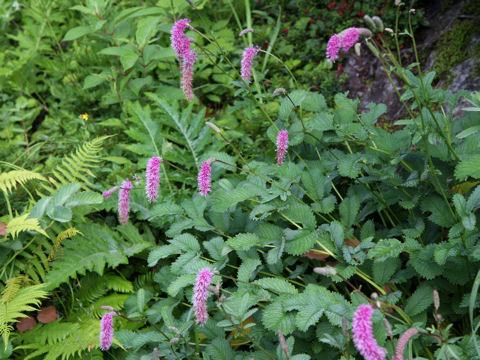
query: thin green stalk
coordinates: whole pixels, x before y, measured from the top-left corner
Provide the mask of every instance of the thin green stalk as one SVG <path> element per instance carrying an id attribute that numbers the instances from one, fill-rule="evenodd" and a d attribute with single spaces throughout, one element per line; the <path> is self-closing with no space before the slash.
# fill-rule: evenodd
<path id="1" fill-rule="evenodd" d="M 13 214 L 7 193 L 4 191 L 1 192 L 4 194 L 4 197 L 7 204 L 8 211 L 10 218 L 10 220 L 13 219 Z"/>

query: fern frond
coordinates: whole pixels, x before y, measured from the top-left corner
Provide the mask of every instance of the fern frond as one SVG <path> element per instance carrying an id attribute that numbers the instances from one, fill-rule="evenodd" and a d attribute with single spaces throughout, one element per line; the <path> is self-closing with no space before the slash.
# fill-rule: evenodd
<path id="1" fill-rule="evenodd" d="M 73 237 L 77 234 L 79 234 L 83 235 L 78 229 L 74 228 L 69 228 L 59 233 L 47 259 L 49 262 L 53 260 L 55 253 L 64 239 Z"/>
<path id="2" fill-rule="evenodd" d="M 14 218 L 9 221 L 6 229 L 8 234 L 10 234 L 14 239 L 21 231 L 36 231 L 48 237 L 47 233 L 42 229 L 37 218 L 27 218 L 30 214 L 26 214 Z"/>
<path id="3" fill-rule="evenodd" d="M 75 322 L 64 322 L 57 320 L 51 323 L 43 325 L 39 325 L 34 329 L 28 332 L 28 336 L 22 336 L 22 340 L 28 343 L 17 348 L 24 349 L 35 350 L 23 359 L 26 360 L 40 357 L 45 360 L 70 359 L 75 357 L 86 358 L 86 354 L 84 352 L 99 348 L 99 342 L 98 340 L 100 328 L 98 319 L 80 319 Z M 114 338 L 114 343 L 118 343 Z"/>
<path id="4" fill-rule="evenodd" d="M 27 181 L 35 179 L 43 181 L 47 180 L 40 174 L 36 172 L 27 170 L 14 170 L 6 173 L 0 174 L 0 189 L 6 193 L 8 193 L 14 189 L 18 184 L 22 185 L 26 183 Z"/>
<path id="5" fill-rule="evenodd" d="M 15 322 L 20 318 L 29 317 L 25 313 L 35 310 L 41 304 L 41 299 L 47 297 L 47 293 L 45 290 L 45 284 L 41 284 L 39 285 L 35 285 L 22 288 L 18 290 L 13 298 L 8 301 L 4 301 L 2 296 L 0 307 L 0 334 L 3 338 L 4 344 L 8 344 L 9 335 L 12 330 L 10 323 Z"/>
<path id="6" fill-rule="evenodd" d="M 12 278 L 11 278 L 6 281 L 6 285 L 2 293 L 1 303 L 5 304 L 13 299 L 19 290 L 21 285 L 25 278 L 24 276 L 20 276 Z"/>
<path id="7" fill-rule="evenodd" d="M 98 167 L 102 159 L 100 155 L 103 143 L 109 136 L 102 136 L 94 139 L 81 145 L 73 152 L 62 160 L 61 164 L 57 165 L 52 171 L 53 178 L 51 182 L 56 186 L 53 188 L 44 184 L 43 188 L 52 193 L 63 185 L 76 182 L 82 185 L 82 189 L 88 190 L 95 185 L 90 181 L 88 177 L 95 177 L 90 169 Z"/>

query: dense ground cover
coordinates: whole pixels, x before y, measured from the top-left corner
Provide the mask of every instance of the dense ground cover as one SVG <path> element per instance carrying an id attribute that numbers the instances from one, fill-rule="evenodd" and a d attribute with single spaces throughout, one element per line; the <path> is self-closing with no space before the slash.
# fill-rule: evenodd
<path id="1" fill-rule="evenodd" d="M 385 359 L 479 359 L 478 300 L 480 252 L 477 210 L 480 206 L 479 93 L 434 88 L 436 73 L 422 71 L 413 31 L 424 22 L 422 12 L 397 1 L 290 2 L 174 1 L 151 2 L 91 0 L 85 2 L 33 0 L 25 4 L 9 1 L 2 3 L 1 71 L 0 198 L 0 284 L 0 359 Z M 403 87 L 396 89 L 406 116 L 385 130 L 385 104 L 370 104 L 365 112 L 358 111 L 359 100 L 340 92 L 342 59 L 360 51 L 374 53 L 390 79 L 399 78 Z M 413 62 L 407 64 L 400 53 L 405 46 L 412 48 Z M 470 106 L 454 113 L 461 98 L 469 100 Z"/>

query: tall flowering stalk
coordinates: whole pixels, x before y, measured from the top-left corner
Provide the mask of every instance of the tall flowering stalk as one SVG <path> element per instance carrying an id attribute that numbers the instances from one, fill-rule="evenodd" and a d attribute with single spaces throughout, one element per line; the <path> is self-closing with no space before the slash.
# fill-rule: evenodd
<path id="1" fill-rule="evenodd" d="M 373 335 L 371 318 L 373 314 L 374 310 L 372 306 L 368 304 L 361 304 L 357 309 L 354 314 L 352 325 L 353 341 L 356 348 L 363 357 L 367 360 L 384 360 L 386 356 L 386 350 L 380 347 L 377 343 Z"/>
<path id="2" fill-rule="evenodd" d="M 113 335 L 114 331 L 113 326 L 113 317 L 116 315 L 113 311 L 108 313 L 104 314 L 100 322 L 100 330 L 101 328 L 99 339 L 100 349 L 104 351 L 110 348 L 113 341 Z"/>
<path id="3" fill-rule="evenodd" d="M 208 297 L 208 287 L 210 284 L 214 275 L 214 273 L 210 268 L 206 267 L 201 269 L 198 273 L 196 277 L 196 282 L 194 286 L 194 293 L 192 299 L 194 309 L 196 318 L 196 323 L 203 325 L 205 324 L 208 318 L 207 306 L 206 302 Z"/>
<path id="4" fill-rule="evenodd" d="M 250 78 L 252 74 L 251 69 L 252 69 L 253 59 L 257 54 L 259 50 L 259 49 L 258 45 L 257 47 L 249 47 L 245 48 L 245 49 L 242 56 L 241 65 L 241 75 L 242 79 L 248 83 Z"/>
<path id="5" fill-rule="evenodd" d="M 404 349 L 410 338 L 417 334 L 418 334 L 418 330 L 414 328 L 410 328 L 402 334 L 397 344 L 395 356 L 395 360 L 404 360 L 403 355 Z"/>
<path id="6" fill-rule="evenodd" d="M 148 199 L 150 203 L 158 198 L 158 190 L 160 182 L 160 165 L 163 160 L 161 157 L 153 157 L 148 160 L 146 171 L 146 183 L 145 187 L 147 200 Z"/>
<path id="7" fill-rule="evenodd" d="M 288 140 L 289 142 L 288 136 L 288 132 L 287 130 L 283 130 L 278 133 L 276 141 L 277 149 L 276 148 L 277 154 L 277 163 L 278 165 L 282 165 L 286 152 L 288 148 Z"/>
<path id="8" fill-rule="evenodd" d="M 199 191 L 202 196 L 207 196 L 210 191 L 211 193 L 211 165 L 215 160 L 214 158 L 210 158 L 202 163 L 198 176 L 197 181 L 198 179 L 198 185 Z"/>
<path id="9" fill-rule="evenodd" d="M 192 88 L 193 76 L 193 68 L 197 58 L 196 53 L 191 48 L 191 39 L 185 36 L 184 32 L 187 28 L 194 29 L 190 24 L 190 19 L 181 19 L 174 24 L 171 30 L 171 44 L 179 62 L 182 74 L 181 86 L 187 99 L 191 101 L 194 97 Z"/>
<path id="10" fill-rule="evenodd" d="M 118 208 L 119 218 L 121 223 L 124 224 L 128 221 L 129 217 L 129 213 L 130 209 L 129 204 L 129 199 L 130 191 L 133 187 L 132 183 L 128 179 L 123 182 L 121 187 L 119 191 Z"/>

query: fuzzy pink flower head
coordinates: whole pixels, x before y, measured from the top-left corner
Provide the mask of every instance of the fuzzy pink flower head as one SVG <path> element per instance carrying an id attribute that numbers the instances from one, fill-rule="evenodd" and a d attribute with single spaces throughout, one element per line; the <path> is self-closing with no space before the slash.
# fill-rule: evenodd
<path id="1" fill-rule="evenodd" d="M 113 331 L 114 333 L 113 324 L 113 317 L 116 315 L 113 311 L 108 313 L 104 314 L 100 322 L 100 330 L 101 328 L 99 339 L 100 349 L 104 351 L 109 349 L 112 344 L 113 338 Z"/>
<path id="2" fill-rule="evenodd" d="M 206 304 L 208 296 L 208 287 L 210 284 L 214 275 L 214 273 L 210 268 L 206 267 L 201 269 L 198 273 L 196 277 L 196 282 L 194 286 L 194 293 L 192 299 L 193 306 L 195 311 L 196 318 L 196 322 L 201 325 L 204 325 L 208 319 L 207 304 Z"/>
<path id="3" fill-rule="evenodd" d="M 158 190 L 160 182 L 160 163 L 164 160 L 160 157 L 153 157 L 148 160 L 146 171 L 146 187 L 145 185 L 146 196 L 150 203 L 158 198 Z"/>
<path id="4" fill-rule="evenodd" d="M 345 30 L 340 33 L 339 35 L 341 38 L 341 47 L 343 51 L 347 51 L 358 42 L 359 36 L 359 30 L 356 28 L 352 27 Z"/>
<path id="5" fill-rule="evenodd" d="M 340 38 L 337 34 L 334 34 L 329 40 L 327 44 L 327 48 L 326 55 L 327 58 L 334 62 L 338 59 L 338 53 L 342 44 L 342 42 Z"/>
<path id="6" fill-rule="evenodd" d="M 102 194 L 105 199 L 107 199 L 115 192 L 121 187 L 118 186 L 116 186 L 112 188 L 103 192 Z"/>
<path id="7" fill-rule="evenodd" d="M 277 163 L 278 165 L 282 165 L 284 159 L 288 148 L 288 140 L 289 142 L 288 136 L 288 132 L 287 130 L 283 130 L 278 133 L 276 141 L 277 149 L 276 148 L 277 154 Z"/>
<path id="8" fill-rule="evenodd" d="M 374 310 L 372 306 L 368 304 L 361 304 L 355 312 L 352 323 L 353 341 L 356 348 L 363 357 L 367 360 L 384 360 L 386 356 L 386 350 L 380 347 L 377 343 L 373 335 L 371 318 L 373 314 Z"/>
<path id="9" fill-rule="evenodd" d="M 404 360 L 403 355 L 404 349 L 410 338 L 417 334 L 418 334 L 418 330 L 414 328 L 410 328 L 402 334 L 397 344 L 395 356 L 395 360 Z"/>
<path id="10" fill-rule="evenodd" d="M 130 191 L 133 187 L 132 183 L 131 183 L 128 179 L 123 182 L 121 187 L 119 191 L 118 208 L 119 218 L 121 223 L 124 224 L 128 221 L 130 208 L 129 205 L 129 201 Z"/>
<path id="11" fill-rule="evenodd" d="M 187 37 L 184 34 L 185 29 L 189 28 L 190 29 L 194 28 L 190 24 L 191 21 L 188 19 L 183 19 L 176 21 L 171 30 L 171 43 L 173 50 L 174 50 L 178 60 L 181 62 L 183 58 L 191 52 L 190 48 L 190 44 L 191 40 Z"/>
<path id="12" fill-rule="evenodd" d="M 242 56 L 241 65 L 241 75 L 242 79 L 248 83 L 252 75 L 251 69 L 252 69 L 253 58 L 256 56 L 259 50 L 259 49 L 258 45 L 257 47 L 249 47 L 245 48 L 245 49 Z"/>
<path id="13" fill-rule="evenodd" d="M 211 164 L 216 160 L 212 158 L 210 158 L 202 163 L 200 170 L 198 174 L 198 187 L 201 195 L 203 196 L 207 196 L 210 191 L 211 193 Z"/>
<path id="14" fill-rule="evenodd" d="M 184 93 L 186 97 L 189 101 L 193 100 L 194 96 L 192 88 L 193 78 L 193 68 L 197 57 L 195 52 L 191 51 L 190 53 L 186 54 L 183 60 L 181 68 L 182 73 L 181 86 Z"/>

